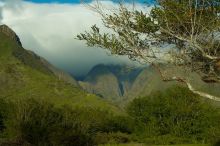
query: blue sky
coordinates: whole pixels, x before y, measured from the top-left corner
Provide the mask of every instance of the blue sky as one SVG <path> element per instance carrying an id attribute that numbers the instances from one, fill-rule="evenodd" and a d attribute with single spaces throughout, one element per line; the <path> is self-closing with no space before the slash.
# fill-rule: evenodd
<path id="1" fill-rule="evenodd" d="M 81 1 L 79 0 L 27 0 L 25 1 L 30 1 L 38 3 L 78 3 Z M 146 1 L 150 3 L 151 3 L 156 0 L 138 0 L 136 1 L 142 2 L 146 2 Z M 90 0 L 84 0 L 88 2 L 88 1 L 92 1 Z"/>
<path id="2" fill-rule="evenodd" d="M 81 1 L 79 0 L 27 0 L 25 1 L 30 1 L 38 3 L 53 3 L 51 2 L 56 3 L 78 3 Z"/>

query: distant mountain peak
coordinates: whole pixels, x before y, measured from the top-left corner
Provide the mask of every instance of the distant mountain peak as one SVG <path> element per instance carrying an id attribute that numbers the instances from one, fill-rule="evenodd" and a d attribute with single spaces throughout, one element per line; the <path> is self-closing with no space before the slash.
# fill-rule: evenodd
<path id="1" fill-rule="evenodd" d="M 91 93 L 101 96 L 101 97 L 115 101 L 122 101 L 126 98 L 128 93 L 131 88 L 133 83 L 136 79 L 139 74 L 141 73 L 144 68 L 142 67 L 117 64 L 99 64 L 95 66 L 94 66 L 85 77 L 84 79 L 79 82 L 80 86 L 85 90 Z"/>
<path id="2" fill-rule="evenodd" d="M 18 45 L 22 46 L 22 44 L 19 37 L 18 36 L 11 28 L 6 25 L 0 25 L 0 33 L 3 33 L 4 34 L 11 39 L 17 42 L 18 44 Z"/>

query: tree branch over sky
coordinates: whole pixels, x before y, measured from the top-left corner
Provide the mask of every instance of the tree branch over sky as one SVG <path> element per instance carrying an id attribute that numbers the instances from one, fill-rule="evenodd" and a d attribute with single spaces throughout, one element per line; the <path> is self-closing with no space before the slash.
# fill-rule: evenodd
<path id="1" fill-rule="evenodd" d="M 91 6 L 93 10 L 97 12 L 101 15 L 104 25 L 114 32 L 110 33 L 102 33 L 96 25 L 92 26 L 92 30 L 89 32 L 81 33 L 76 37 L 80 40 L 85 40 L 88 46 L 96 46 L 110 50 L 112 54 L 127 55 L 130 59 L 149 64 L 156 68 L 164 81 L 179 81 L 185 83 L 191 91 L 204 97 L 215 100 L 220 101 L 220 98 L 195 90 L 188 81 L 187 77 L 177 75 L 173 73 L 171 76 L 167 74 L 162 64 L 173 66 L 176 66 L 190 73 L 194 72 L 200 75 L 202 81 L 209 83 L 220 83 L 220 10 L 220 0 L 158 0 L 155 6 L 151 10 L 149 14 L 135 8 L 135 3 L 132 9 L 127 7 L 125 3 L 120 2 L 117 10 L 111 13 L 107 13 L 103 10 L 102 5 L 98 0 L 96 5 Z"/>

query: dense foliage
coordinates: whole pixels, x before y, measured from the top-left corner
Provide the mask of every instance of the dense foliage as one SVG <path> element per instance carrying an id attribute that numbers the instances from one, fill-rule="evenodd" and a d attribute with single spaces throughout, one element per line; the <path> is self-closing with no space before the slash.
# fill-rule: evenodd
<path id="1" fill-rule="evenodd" d="M 112 30 L 104 33 L 98 26 L 94 25 L 91 27 L 91 31 L 87 31 L 76 36 L 78 39 L 86 41 L 88 46 L 94 46 L 107 49 L 113 54 L 128 56 L 131 60 L 136 60 L 142 63 L 146 63 L 150 64 L 158 70 L 161 76 L 164 81 L 172 81 L 174 80 L 184 82 L 192 92 L 196 93 L 204 97 L 220 101 L 220 97 L 211 96 L 206 93 L 198 92 L 194 90 L 188 81 L 189 77 L 184 75 L 179 75 L 174 72 L 167 73 L 170 66 L 175 66 L 180 68 L 190 74 L 197 73 L 201 76 L 201 80 L 208 83 L 219 83 L 220 79 L 220 41 L 219 37 L 220 17 L 220 0 L 155 0 L 156 4 L 150 8 L 150 12 L 144 8 L 142 10 L 135 7 L 131 8 L 126 4 L 119 0 L 120 4 L 112 13 L 108 13 L 109 11 L 103 10 L 103 4 L 97 0 L 96 4 L 91 6 L 95 12 L 99 13 L 105 27 Z M 159 65 L 162 63 L 168 65 L 165 69 Z"/>
<path id="2" fill-rule="evenodd" d="M 220 115 L 218 109 L 215 108 L 206 101 L 201 100 L 199 96 L 193 94 L 188 90 L 184 88 L 175 87 L 169 89 L 165 92 L 161 92 L 153 94 L 147 97 L 135 99 L 128 107 L 128 113 L 135 119 L 136 123 L 141 123 L 135 128 L 137 128 L 135 132 L 139 138 L 149 143 L 161 143 L 161 142 L 165 144 L 170 143 L 180 143 L 209 142 L 214 141 L 219 138 L 220 132 L 220 125 L 219 127 L 220 119 Z"/>
<path id="3" fill-rule="evenodd" d="M 105 110 L 86 107 L 71 107 L 70 105 L 66 105 L 59 107 L 44 100 L 37 100 L 32 98 L 30 99 L 26 99 L 13 101 L 7 108 L 10 109 L 7 114 L 9 115 L 8 118 L 3 119 L 4 123 L 0 123 L 5 127 L 2 132 L 4 133 L 1 137 L 9 140 L 11 139 L 14 141 L 5 141 L 2 145 L 6 145 L 10 143 L 17 143 L 17 145 L 24 145 L 24 144 L 40 146 L 48 146 L 52 145 L 57 146 L 72 146 L 70 145 L 85 146 L 94 145 L 101 142 L 106 143 L 114 138 L 119 142 L 125 141 L 126 142 L 128 141 L 128 137 L 126 133 L 130 133 L 131 130 L 127 127 L 126 122 L 120 122 L 123 118 L 123 116 L 115 115 Z M 120 134 L 120 132 L 124 132 L 124 134 Z M 106 136 L 109 139 L 105 139 Z"/>
<path id="4" fill-rule="evenodd" d="M 3 34 L 0 33 L 0 134 L 0 145 L 7 146 L 89 146 L 108 143 L 127 143 L 131 141 L 145 143 L 161 144 L 180 143 L 208 143 L 216 140 L 215 146 L 219 144 L 220 127 L 218 126 L 220 115 L 217 109 L 206 101 L 193 94 L 184 88 L 172 88 L 164 92 L 152 94 L 150 96 L 136 99 L 128 105 L 127 110 L 122 110 L 115 106 L 94 95 L 84 92 L 78 88 L 59 79 L 51 73 L 46 71 L 44 66 L 38 57 L 34 58 L 24 52 L 21 47 Z"/>
<path id="5" fill-rule="evenodd" d="M 0 132 L 1 132 L 5 129 L 4 120 L 6 117 L 6 104 L 4 100 L 0 99 Z"/>
<path id="6" fill-rule="evenodd" d="M 95 11 L 101 14 L 102 19 L 105 26 L 115 32 L 113 33 L 103 33 L 96 25 L 92 26 L 91 32 L 87 32 L 77 35 L 79 40 L 85 40 L 89 46 L 96 46 L 110 50 L 112 54 L 127 55 L 132 59 L 142 60 L 148 63 L 157 63 L 162 61 L 168 63 L 172 63 L 176 65 L 184 65 L 208 76 L 210 72 L 214 74 L 212 75 L 218 79 L 219 46 L 218 29 L 220 25 L 219 13 L 220 11 L 220 0 L 157 0 L 155 6 L 151 9 L 150 13 L 146 13 L 146 11 L 137 9 L 135 8 L 131 9 L 124 4 L 123 1 L 118 0 L 121 2 L 119 8 L 113 13 L 107 13 L 101 9 L 101 2 L 94 6 Z M 168 50 L 158 48 L 165 44 L 172 44 Z"/>
<path id="7" fill-rule="evenodd" d="M 67 104 L 59 106 L 47 100 L 43 99 L 30 98 L 9 100 L 3 99 L 0 100 L 0 134 L 0 142 L 7 146 L 11 144 L 22 145 L 47 146 L 71 146 L 75 145 L 80 146 L 85 146 L 109 143 L 127 143 L 131 141 L 152 144 L 164 144 L 187 143 L 208 143 L 213 142 L 219 139 L 220 131 L 220 126 L 218 125 L 220 121 L 220 116 L 216 108 L 208 103 L 203 101 L 197 96 L 193 94 L 184 88 L 175 87 L 170 89 L 165 92 L 155 93 L 147 97 L 134 99 L 127 107 L 127 114 L 121 114 L 108 111 L 103 109 L 86 106 L 72 106 Z"/>

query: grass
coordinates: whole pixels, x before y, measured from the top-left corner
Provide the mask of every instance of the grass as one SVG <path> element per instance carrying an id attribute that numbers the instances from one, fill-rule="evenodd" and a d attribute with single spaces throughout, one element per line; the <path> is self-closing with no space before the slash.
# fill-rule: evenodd
<path id="1" fill-rule="evenodd" d="M 0 48 L 0 98 L 17 99 L 30 98 L 41 98 L 45 99 L 50 102 L 54 103 L 56 106 L 69 105 L 73 107 L 89 107 L 112 111 L 116 113 L 120 110 L 113 105 L 96 96 L 92 94 L 88 94 L 76 86 L 74 86 L 63 81 L 58 79 L 55 75 L 49 72 L 46 68 L 41 62 L 39 58 L 30 54 L 15 42 L 11 40 L 3 34 L 0 34 L 0 41 L 1 39 Z"/>
<path id="2" fill-rule="evenodd" d="M 185 144 L 171 145 L 152 145 L 142 144 L 138 144 L 132 143 L 134 144 L 111 144 L 99 145 L 102 146 L 211 146 L 207 144 Z"/>

